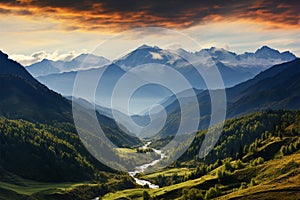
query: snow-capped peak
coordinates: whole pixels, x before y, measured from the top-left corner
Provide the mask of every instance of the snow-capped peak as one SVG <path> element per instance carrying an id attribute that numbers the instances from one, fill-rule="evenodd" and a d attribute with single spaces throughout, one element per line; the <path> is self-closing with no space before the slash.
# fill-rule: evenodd
<path id="1" fill-rule="evenodd" d="M 156 46 L 152 46 L 145 44 L 144 44 L 140 46 L 135 50 L 147 49 L 151 49 L 162 50 L 160 48 Z"/>

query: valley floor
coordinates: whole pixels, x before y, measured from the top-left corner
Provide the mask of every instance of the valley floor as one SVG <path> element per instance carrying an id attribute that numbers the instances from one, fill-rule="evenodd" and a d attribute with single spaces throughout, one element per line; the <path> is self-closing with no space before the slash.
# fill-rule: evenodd
<path id="1" fill-rule="evenodd" d="M 131 188 L 135 185 L 130 185 L 125 181 L 121 179 L 117 179 L 111 178 L 107 183 L 103 184 L 99 183 L 81 182 L 67 182 L 57 183 L 41 182 L 24 179 L 13 174 L 5 173 L 10 175 L 5 177 L 1 177 L 0 182 L 0 200 L 15 200 L 19 199 L 26 200 L 40 200 L 44 199 L 51 200 L 56 200 L 60 199 L 64 200 L 83 199 L 91 199 L 100 194 L 104 194 L 110 191 L 115 191 L 120 189 Z"/>
<path id="2" fill-rule="evenodd" d="M 285 156 L 284 157 L 268 161 L 262 164 L 255 166 L 248 166 L 242 169 L 236 170 L 229 176 L 220 181 L 217 176 L 217 171 L 224 166 L 222 166 L 199 178 L 168 186 L 156 189 L 150 189 L 142 188 L 119 191 L 115 193 L 110 193 L 101 198 L 106 200 L 117 199 L 144 199 L 145 193 L 146 191 L 152 199 L 194 199 L 192 198 L 188 198 L 184 195 L 185 191 L 193 190 L 194 188 L 205 197 L 205 193 L 217 184 L 220 191 L 220 193 L 213 197 L 207 199 L 288 199 L 295 200 L 300 199 L 300 153 L 299 151 L 291 155 Z M 176 169 L 167 170 L 165 175 L 167 176 L 173 173 L 189 173 L 184 169 Z M 249 178 L 255 180 L 255 184 L 248 182 Z M 160 174 L 160 173 L 146 175 L 145 177 L 149 177 Z"/>

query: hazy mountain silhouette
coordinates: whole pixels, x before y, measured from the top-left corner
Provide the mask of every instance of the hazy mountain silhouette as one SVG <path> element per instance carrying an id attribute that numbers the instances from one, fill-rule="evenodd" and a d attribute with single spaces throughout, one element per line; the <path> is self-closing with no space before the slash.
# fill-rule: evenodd
<path id="1" fill-rule="evenodd" d="M 273 66 L 269 69 L 259 74 L 252 79 L 230 88 L 226 89 L 227 103 L 227 118 L 228 118 L 250 113 L 261 110 L 274 109 L 280 109 L 295 110 L 300 109 L 300 59 L 298 58 L 293 61 Z M 164 129 L 159 133 L 159 137 L 164 137 L 170 135 L 170 133 L 174 133 L 174 129 L 178 126 L 180 114 L 180 109 L 177 101 L 173 98 L 171 103 L 165 107 L 170 118 L 166 122 Z M 197 96 L 199 102 L 202 122 L 201 121 L 199 129 L 207 128 L 211 111 L 210 97 L 208 91 L 200 91 Z M 213 91 L 218 93 L 218 90 Z"/>

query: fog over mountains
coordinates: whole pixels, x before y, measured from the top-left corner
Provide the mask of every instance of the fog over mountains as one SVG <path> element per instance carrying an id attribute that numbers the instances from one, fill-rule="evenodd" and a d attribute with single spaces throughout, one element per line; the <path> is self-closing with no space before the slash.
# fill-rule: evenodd
<path id="1" fill-rule="evenodd" d="M 249 110 L 259 110 L 265 108 L 276 108 L 296 109 L 300 106 L 297 103 L 299 96 L 297 91 L 299 87 L 299 61 L 291 52 L 280 52 L 265 46 L 259 49 L 254 53 L 246 53 L 239 55 L 222 49 L 212 48 L 193 53 L 180 49 L 175 51 L 163 50 L 156 46 L 152 47 L 144 45 L 125 56 L 111 63 L 106 59 L 98 56 L 85 54 L 67 62 L 46 60 L 24 68 L 29 71 L 33 69 L 39 69 L 50 74 L 36 78 L 50 88 L 66 96 L 72 95 L 74 81 L 78 73 L 85 75 L 102 75 L 95 92 L 96 102 L 102 106 L 97 107 L 98 111 L 108 117 L 112 117 L 112 109 L 120 110 L 126 114 L 118 113 L 121 117 L 118 123 L 127 124 L 130 115 L 138 113 L 142 116 L 134 115 L 134 120 L 142 125 L 149 123 L 149 118 L 147 109 L 156 103 L 165 108 L 168 116 L 180 116 L 180 109 L 177 100 L 170 89 L 156 84 L 149 83 L 140 87 L 132 96 L 129 105 L 137 109 L 132 112 L 124 112 L 121 107 L 110 107 L 113 91 L 121 77 L 126 74 L 130 76 L 122 90 L 127 91 L 127 84 L 138 83 L 144 79 L 143 75 L 149 76 L 153 75 L 162 80 L 167 78 L 174 85 L 181 84 L 176 78 L 169 75 L 167 70 L 157 70 L 159 66 L 167 66 L 180 72 L 190 83 L 191 87 L 197 95 L 200 104 L 203 126 L 206 126 L 205 121 L 210 112 L 209 94 L 206 89 L 219 89 L 207 87 L 195 68 L 200 69 L 201 75 L 210 75 L 210 68 L 217 67 L 223 79 L 227 94 L 228 108 L 227 114 L 230 118 L 240 114 L 251 112 Z M 0 58 L 5 66 L 11 66 L 1 68 L 0 74 L 14 74 L 33 82 L 41 87 L 37 81 L 18 63 L 8 59 L 7 54 L 1 53 Z M 177 119 L 167 119 L 166 127 L 160 132 L 160 136 L 168 135 L 175 128 Z M 117 102 L 127 102 L 126 95 L 120 94 L 117 98 Z M 74 70 L 69 72 L 53 73 L 54 68 L 58 70 Z M 31 104 L 35 102 L 30 100 L 29 95 L 22 96 L 23 101 L 28 100 Z M 186 99 L 191 98 L 184 95 L 185 91 L 184 87 L 181 92 Z M 3 107 L 2 111 L 5 111 L 6 115 L 12 115 L 4 110 L 8 107 Z M 91 79 L 86 79 L 87 89 Z M 129 130 L 135 132 L 133 128 L 124 126 Z M 80 98 L 86 98 L 85 94 L 81 94 Z M 15 87 L 10 84 L 7 88 Z M 282 63 L 271 67 L 275 63 Z M 288 81 L 293 81 L 291 86 Z M 110 64 L 103 66 L 105 62 Z M 94 66 L 90 70 L 88 66 Z M 132 72 L 133 69 L 139 73 Z M 268 93 L 264 98 L 261 97 Z M 85 67 L 89 69 L 81 69 Z"/>
<path id="2" fill-rule="evenodd" d="M 186 67 L 191 64 L 196 66 L 197 65 L 208 66 L 212 64 L 208 59 L 212 59 L 216 62 L 220 62 L 234 70 L 248 72 L 252 74 L 256 74 L 261 71 L 271 66 L 295 59 L 296 57 L 294 54 L 288 51 L 280 52 L 267 46 L 264 46 L 256 50 L 254 53 L 248 52 L 241 54 L 237 54 L 233 52 L 220 48 L 213 47 L 194 52 L 189 52 L 181 48 L 176 50 L 164 50 L 156 46 L 142 45 L 128 54 L 114 61 L 113 62 L 125 70 L 141 65 L 149 63 L 156 63 L 163 64 L 177 68 Z M 69 61 L 54 61 L 46 59 L 25 67 L 35 77 L 64 72 L 71 71 L 85 70 L 85 69 L 101 67 L 110 63 L 110 61 L 102 56 L 99 56 L 91 54 L 82 54 Z"/>
<path id="3" fill-rule="evenodd" d="M 177 77 L 169 76 L 168 68 L 173 69 L 180 73 L 188 82 L 191 88 L 200 89 L 214 89 L 222 87 L 230 87 L 249 79 L 252 78 L 260 72 L 265 70 L 274 65 L 293 60 L 297 57 L 290 52 L 280 52 L 265 45 L 253 53 L 238 54 L 222 49 L 213 47 L 209 49 L 205 49 L 195 52 L 189 52 L 183 49 L 171 50 L 165 50 L 155 46 L 142 45 L 121 58 L 111 61 L 101 56 L 90 54 L 83 54 L 68 62 L 45 60 L 25 67 L 28 71 L 42 83 L 65 96 L 72 96 L 74 81 L 78 72 L 83 73 L 103 73 L 96 92 L 96 101 L 103 106 L 110 107 L 112 91 L 119 79 L 125 74 L 134 69 L 136 75 L 129 81 L 143 81 L 145 76 L 155 76 L 158 80 L 171 82 L 177 87 L 181 87 Z M 132 113 L 138 113 L 146 109 L 153 104 L 171 96 L 173 93 L 164 87 L 157 84 L 149 84 L 141 87 L 134 94 L 134 98 L 131 99 L 131 108 Z M 217 83 L 215 71 L 217 69 L 220 73 L 223 83 Z M 207 85 L 203 77 L 210 80 L 212 84 Z M 120 102 L 124 100 L 120 95 Z"/>
<path id="4" fill-rule="evenodd" d="M 110 62 L 109 60 L 101 56 L 97 56 L 92 54 L 82 54 L 69 61 L 54 61 L 46 59 L 44 59 L 41 61 L 28 66 L 26 68 L 33 76 L 38 77 L 36 76 L 41 76 L 58 73 L 77 70 L 82 70 L 91 68 L 104 66 Z M 84 65 L 81 64 L 84 62 Z"/>
<path id="5" fill-rule="evenodd" d="M 10 133 L 2 136 L 1 152 L 10 152 L 1 157 L 0 161 L 2 167 L 0 171 L 9 170 L 12 174 L 40 181 L 75 180 L 91 180 L 94 176 L 94 171 L 108 173 L 109 169 L 105 166 L 95 161 L 81 144 L 77 135 L 68 131 L 74 131 L 71 102 L 57 93 L 50 90 L 28 73 L 22 65 L 8 58 L 7 54 L 0 52 L 0 83 L 1 87 L 0 110 L 2 127 L 15 127 L 4 129 Z M 182 106 L 177 103 L 181 98 L 176 98 L 167 88 L 159 87 L 154 84 L 149 84 L 143 87 L 144 91 L 133 95 L 133 106 L 137 106 L 140 101 L 146 108 L 144 100 L 157 96 L 157 101 L 165 111 L 145 112 L 141 115 L 130 116 L 126 113 L 96 105 L 96 116 L 107 137 L 118 147 L 134 148 L 143 144 L 140 138 L 152 140 L 158 148 L 169 142 L 180 127 L 180 117 L 188 124 L 196 119 L 200 118 L 198 130 L 206 129 L 213 113 L 217 113 L 225 107 L 220 106 L 216 109 L 212 109 L 210 92 L 217 93 L 222 90 L 213 88 L 211 92 L 203 88 L 194 88 L 191 81 L 192 86 L 189 90 L 194 92 L 197 104 L 193 104 L 191 93 L 186 90 L 180 92 L 186 112 L 182 114 Z M 225 89 L 227 98 L 226 119 L 264 110 L 267 115 L 274 116 L 272 109 L 280 110 L 300 110 L 300 59 L 296 58 L 291 61 L 278 64 L 268 68 L 246 81 Z M 164 50 L 154 47 L 151 51 L 139 48 L 132 54 L 104 67 L 46 75 L 47 78 L 56 77 L 55 82 L 60 86 L 68 86 L 71 91 L 76 74 L 90 75 L 83 80 L 88 83 L 99 74 L 103 73 L 96 91 L 96 97 L 111 99 L 112 91 L 120 78 L 125 74 L 130 75 L 128 85 L 146 78 L 130 71 L 131 69 L 142 70 L 148 77 L 152 73 L 160 78 L 166 78 L 164 71 L 158 71 L 159 67 L 164 62 L 176 69 L 188 79 L 190 74 L 180 70 L 184 68 L 192 68 L 191 63 L 184 65 L 188 62 L 184 58 L 177 59 L 178 63 L 172 62 L 175 54 L 165 54 Z M 94 107 L 87 100 L 75 98 L 74 103 L 78 106 L 82 119 L 90 122 L 90 112 L 94 112 Z M 138 63 L 143 61 L 133 59 L 134 53 L 145 54 L 143 63 L 151 62 L 147 59 L 157 60 L 157 63 L 144 64 L 146 68 L 138 68 Z M 228 67 L 220 61 L 216 61 L 216 65 L 224 79 L 224 68 L 233 70 L 234 66 Z M 286 59 L 284 53 L 276 53 L 283 58 L 269 58 L 270 62 Z M 97 139 L 93 133 L 86 130 L 89 141 Z M 69 159 L 62 158 L 60 152 L 70 152 Z M 130 119 L 144 127 L 140 129 L 130 123 Z M 200 115 L 194 116 L 192 110 L 200 108 Z M 228 144 L 225 150 L 230 153 L 232 145 Z M 191 149 L 195 148 L 200 142 L 196 140 L 196 144 L 191 144 Z M 82 176 L 72 171 L 86 171 Z M 21 172 L 18 168 L 25 163 L 30 160 L 29 164 L 24 165 Z M 84 158 L 84 162 L 76 158 L 77 154 Z M 169 76 L 171 82 L 177 84 L 176 80 Z M 165 93 L 166 97 L 162 101 L 158 101 Z M 56 151 L 49 151 L 51 144 Z M 124 101 L 123 97 L 118 95 L 119 101 Z M 68 79 L 58 79 L 65 76 L 69 75 Z M 127 91 L 127 82 L 122 90 Z M 192 133 L 188 127 L 186 132 L 181 133 Z M 196 53 L 184 52 L 191 56 Z M 40 167 L 40 163 L 50 167 Z M 131 56 L 131 65 L 127 61 Z M 106 144 L 99 141 L 104 148 Z M 239 134 L 240 130 L 231 134 Z M 20 159 L 12 159 L 18 155 Z M 36 136 L 44 139 L 39 141 Z M 188 150 L 187 155 L 194 151 Z M 42 145 L 36 145 L 38 140 Z M 116 113 L 120 118 L 115 118 Z M 132 166 L 130 161 L 127 166 Z M 251 55 L 255 58 L 255 52 Z M 185 160 L 190 156 L 184 156 Z M 241 121 L 242 126 L 246 125 Z M 267 50 L 273 52 L 277 51 Z"/>
<path id="6" fill-rule="evenodd" d="M 8 58 L 8 55 L 0 51 L 0 83 L 1 87 L 0 100 L 0 115 L 12 119 L 24 119 L 32 122 L 49 123 L 53 121 L 65 123 L 73 123 L 72 106 L 72 102 L 63 97 L 59 94 L 49 89 L 44 85 L 39 82 L 26 71 L 23 66 L 15 61 Z M 96 113 L 103 129 L 107 129 L 107 137 L 110 137 L 118 146 L 129 145 L 136 145 L 141 143 L 138 138 L 128 135 L 118 127 L 115 121 L 111 118 L 102 110 L 98 109 L 100 113 Z M 83 104 L 79 101 L 75 100 L 76 104 L 80 104 L 84 112 L 82 112 L 83 116 L 87 116 L 88 109 L 92 109 L 92 105 L 87 104 Z"/>
<path id="7" fill-rule="evenodd" d="M 300 59 L 298 58 L 292 61 L 272 66 L 272 67 L 260 73 L 253 78 L 230 88 L 226 88 L 227 103 L 226 118 L 236 117 L 258 111 L 272 109 L 296 110 L 300 109 Z M 164 105 L 167 111 L 169 117 L 166 122 L 165 127 L 158 133 L 157 137 L 166 137 L 173 134 L 179 126 L 179 121 L 181 113 L 179 103 L 173 96 L 167 100 L 167 104 Z M 196 91 L 197 96 L 201 113 L 199 129 L 206 129 L 212 113 L 210 95 L 206 89 L 205 91 Z M 189 102 L 193 102 L 186 97 L 185 101 L 190 107 L 194 106 Z M 187 119 L 191 119 L 188 113 L 184 118 Z M 219 90 L 214 90 L 214 93 L 223 92 Z"/>

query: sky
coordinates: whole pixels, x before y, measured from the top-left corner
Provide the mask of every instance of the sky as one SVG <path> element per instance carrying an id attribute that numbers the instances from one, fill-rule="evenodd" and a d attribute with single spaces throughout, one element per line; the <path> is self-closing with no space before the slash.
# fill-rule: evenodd
<path id="1" fill-rule="evenodd" d="M 4 52 L 24 65 L 28 65 L 46 58 L 54 60 L 69 60 L 82 53 L 90 52 L 102 55 L 112 60 L 144 43 L 172 49 L 181 47 L 190 51 L 194 51 L 214 46 L 239 53 L 252 52 L 264 45 L 267 45 L 280 51 L 290 51 L 300 57 L 300 3 L 296 0 L 285 1 L 281 0 L 273 1 L 243 0 L 239 1 L 233 0 L 222 1 L 180 0 L 161 1 L 155 0 L 130 0 L 126 1 L 114 0 L 105 1 L 97 0 L 64 1 L 46 0 L 0 0 L 0 50 Z"/>

